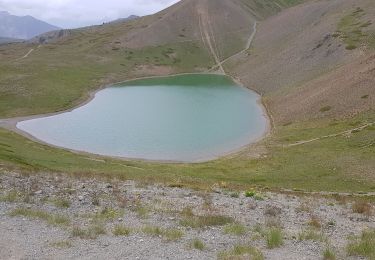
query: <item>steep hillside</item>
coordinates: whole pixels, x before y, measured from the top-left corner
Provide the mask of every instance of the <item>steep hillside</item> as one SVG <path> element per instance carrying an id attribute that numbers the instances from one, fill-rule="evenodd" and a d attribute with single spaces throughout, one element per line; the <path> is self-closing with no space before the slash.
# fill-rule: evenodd
<path id="1" fill-rule="evenodd" d="M 235 0 L 229 1 L 219 0 L 185 0 L 157 14 L 129 21 L 112 23 L 73 30 L 61 30 L 45 34 L 27 43 L 0 47 L 0 117 L 7 117 L 32 114 L 63 109 L 78 103 L 88 96 L 88 91 L 96 89 L 110 83 L 140 76 L 161 75 L 184 72 L 203 72 L 226 57 L 235 53 L 244 48 L 253 29 L 254 21 L 278 11 L 283 6 L 297 2 L 281 0 L 264 2 L 256 0 Z"/>
<path id="2" fill-rule="evenodd" d="M 3 37 L 22 39 L 29 39 L 38 35 L 49 31 L 58 30 L 59 28 L 34 18 L 30 16 L 18 16 L 12 15 L 4 11 L 0 11 L 0 36 Z"/>
<path id="3" fill-rule="evenodd" d="M 288 9 L 273 17 L 261 23 L 258 27 L 257 35 L 250 50 L 239 58 L 228 61 L 224 66 L 243 81 L 246 86 L 256 89 L 263 94 L 277 123 L 288 123 L 298 120 L 308 120 L 313 118 L 350 116 L 375 108 L 374 99 L 375 92 L 374 83 L 374 70 L 375 66 L 373 56 L 375 44 L 375 5 L 373 1 L 365 0 L 356 1 L 350 0 L 335 0 L 331 1 L 313 1 Z"/>

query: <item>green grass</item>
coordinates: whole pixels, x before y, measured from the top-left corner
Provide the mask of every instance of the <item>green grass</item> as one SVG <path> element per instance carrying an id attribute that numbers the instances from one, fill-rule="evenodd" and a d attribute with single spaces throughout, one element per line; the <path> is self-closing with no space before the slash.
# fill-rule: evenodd
<path id="1" fill-rule="evenodd" d="M 46 211 L 39 210 L 33 209 L 29 209 L 21 207 L 22 208 L 17 208 L 13 210 L 8 214 L 13 217 L 17 216 L 21 216 L 32 219 L 39 219 L 47 222 L 48 224 L 56 226 L 67 226 L 70 224 L 70 220 L 68 217 L 61 215 L 56 214 L 52 214 Z"/>
<path id="2" fill-rule="evenodd" d="M 375 149 L 373 143 L 375 132 L 371 126 L 353 135 L 349 138 L 342 136 L 324 139 L 299 146 L 289 147 L 282 147 L 300 140 L 306 140 L 350 129 L 375 120 L 375 113 L 370 112 L 348 120 L 332 122 L 328 121 L 314 121 L 307 123 L 292 124 L 287 126 L 279 126 L 272 137 L 262 142 L 269 148 L 267 158 L 253 159 L 240 155 L 230 158 L 225 158 L 210 162 L 195 164 L 168 164 L 134 161 L 123 161 L 107 158 L 102 161 L 93 161 L 86 155 L 75 154 L 64 150 L 53 148 L 33 142 L 17 134 L 0 128 L 0 161 L 4 167 L 29 172 L 57 172 L 66 173 L 81 177 L 88 177 L 130 179 L 152 183 L 157 182 L 206 190 L 216 183 L 226 182 L 229 188 L 247 190 L 251 187 L 287 188 L 291 189 L 337 191 L 375 191 L 375 179 L 371 177 L 372 171 L 375 167 L 373 156 Z"/>
<path id="3" fill-rule="evenodd" d="M 346 50 L 353 50 L 363 45 L 373 48 L 373 43 L 374 31 L 365 31 L 365 29 L 371 25 L 371 21 L 364 20 L 365 12 L 362 8 L 358 7 L 350 13 L 344 16 L 339 22 L 337 32 L 334 36 L 340 37 L 340 38 L 346 45 Z"/>
<path id="4" fill-rule="evenodd" d="M 262 260 L 264 259 L 262 252 L 258 249 L 252 246 L 246 245 L 235 245 L 232 250 L 221 252 L 218 255 L 218 259 L 223 260 L 243 259 Z"/>
<path id="5" fill-rule="evenodd" d="M 369 259 L 375 259 L 375 230 L 366 230 L 362 232 L 361 236 L 355 237 L 353 239 L 347 246 L 347 251 L 350 256 L 359 256 L 366 257 Z"/>
<path id="6" fill-rule="evenodd" d="M 281 229 L 279 228 L 270 228 L 266 234 L 266 239 L 267 247 L 270 249 L 281 247 L 284 244 L 283 239 L 283 233 Z"/>
<path id="7" fill-rule="evenodd" d="M 224 233 L 227 234 L 239 236 L 246 234 L 247 230 L 247 229 L 244 225 L 236 223 L 232 223 L 234 224 L 229 224 L 224 227 Z"/>
<path id="8" fill-rule="evenodd" d="M 115 225 L 115 226 L 113 230 L 113 234 L 116 236 L 129 236 L 131 233 L 132 231 L 133 230 L 123 225 Z"/>
<path id="9" fill-rule="evenodd" d="M 190 243 L 190 248 L 191 248 L 203 251 L 205 249 L 205 245 L 204 242 L 197 238 L 193 239 Z"/>

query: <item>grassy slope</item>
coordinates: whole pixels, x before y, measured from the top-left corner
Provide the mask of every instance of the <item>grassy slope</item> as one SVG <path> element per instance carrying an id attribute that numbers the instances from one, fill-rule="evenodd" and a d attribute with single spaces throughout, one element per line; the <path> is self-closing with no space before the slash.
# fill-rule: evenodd
<path id="1" fill-rule="evenodd" d="M 328 120 L 323 120 L 306 123 L 297 123 L 287 126 L 277 126 L 273 135 L 257 145 L 267 147 L 267 156 L 260 159 L 253 159 L 247 156 L 246 150 L 236 156 L 207 163 L 189 165 L 120 161 L 114 159 L 94 160 L 88 156 L 75 154 L 35 143 L 9 131 L 0 129 L 0 163 L 6 167 L 15 167 L 25 170 L 66 172 L 82 175 L 97 174 L 101 176 L 113 176 L 188 185 L 195 187 L 207 188 L 216 183 L 225 182 L 232 186 L 244 187 L 258 185 L 276 188 L 287 188 L 348 191 L 366 191 L 375 190 L 375 182 L 373 176 L 368 174 L 375 166 L 372 157 L 374 153 L 374 131 L 371 127 L 353 135 L 349 138 L 343 136 L 326 139 L 299 146 L 283 148 L 284 144 L 337 132 L 351 128 L 359 121 L 362 123 L 375 120 L 373 113 L 362 113 L 354 118 L 340 121 L 334 124 Z M 0 117 L 6 117 L 35 114 L 55 111 L 67 108 L 80 102 L 86 97 L 88 91 L 96 89 L 105 84 L 143 75 L 158 74 L 159 68 L 168 68 L 170 73 L 200 70 L 212 65 L 212 60 L 200 41 L 182 41 L 150 47 L 128 49 L 124 43 L 118 40 L 120 34 L 130 34 L 135 35 L 160 18 L 146 17 L 146 18 L 119 25 L 110 25 L 73 31 L 72 35 L 57 42 L 44 45 L 40 48 L 35 45 L 16 44 L 12 48 L 0 46 Z M 265 1 L 240 0 L 253 9 L 254 5 L 263 10 Z M 272 0 L 265 2 L 273 6 L 259 16 L 264 16 L 277 11 L 277 7 Z M 36 49 L 27 59 L 16 61 L 32 48 Z M 280 6 L 292 4 L 296 1 L 278 0 Z M 149 71 L 141 69 L 141 65 L 152 66 Z"/>
<path id="2" fill-rule="evenodd" d="M 97 174 L 101 176 L 109 176 L 154 181 L 163 181 L 169 183 L 202 188 L 208 188 L 217 183 L 226 182 L 228 186 L 245 188 L 251 186 L 266 186 L 274 188 L 282 188 L 316 190 L 355 191 L 375 191 L 375 179 L 365 173 L 375 168 L 375 162 L 372 157 L 375 152 L 374 140 L 375 136 L 375 127 L 369 127 L 357 133 L 353 133 L 350 137 L 344 136 L 329 138 L 303 145 L 286 148 L 282 145 L 293 143 L 297 140 L 304 140 L 345 130 L 375 119 L 373 113 L 343 122 L 319 124 L 311 123 L 281 127 L 275 135 L 262 141 L 269 149 L 267 157 L 260 159 L 249 159 L 244 152 L 232 158 L 221 159 L 212 162 L 197 164 L 163 164 L 107 159 L 103 161 L 91 160 L 95 157 L 75 154 L 35 143 L 8 131 L 0 130 L 0 160 L 6 166 L 12 166 L 21 167 L 25 170 L 66 172 L 82 175 Z"/>

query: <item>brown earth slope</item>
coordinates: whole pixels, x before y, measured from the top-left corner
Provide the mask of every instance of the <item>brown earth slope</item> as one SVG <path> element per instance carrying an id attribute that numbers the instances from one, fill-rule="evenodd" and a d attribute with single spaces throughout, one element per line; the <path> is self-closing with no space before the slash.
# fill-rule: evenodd
<path id="1" fill-rule="evenodd" d="M 332 1 L 311 1 L 288 9 L 262 22 L 258 27 L 258 31 L 251 49 L 239 59 L 226 62 L 226 67 L 247 86 L 255 89 L 265 95 L 265 99 L 277 123 L 289 123 L 294 121 L 307 120 L 314 118 L 350 116 L 374 108 L 375 83 L 373 54 L 373 43 L 358 39 L 358 45 L 356 49 L 351 49 L 345 42 L 345 38 L 338 35 L 342 19 L 352 18 L 360 7 L 361 13 L 355 23 L 364 23 L 359 26 L 349 26 L 343 30 L 363 30 L 363 34 L 367 33 L 373 42 L 374 27 L 371 23 L 375 21 L 375 2 L 367 0 L 334 0 Z"/>

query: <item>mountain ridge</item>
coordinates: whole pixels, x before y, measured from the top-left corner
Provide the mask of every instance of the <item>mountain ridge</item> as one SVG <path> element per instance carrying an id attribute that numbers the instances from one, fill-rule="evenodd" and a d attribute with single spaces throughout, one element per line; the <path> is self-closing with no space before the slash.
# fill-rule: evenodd
<path id="1" fill-rule="evenodd" d="M 43 21 L 37 19 L 29 15 L 25 16 L 19 16 L 13 15 L 6 11 L 0 11 L 0 37 L 13 38 L 22 39 L 27 40 L 25 39 L 30 39 L 38 35 L 46 32 L 60 29 L 59 27 L 49 24 Z"/>

